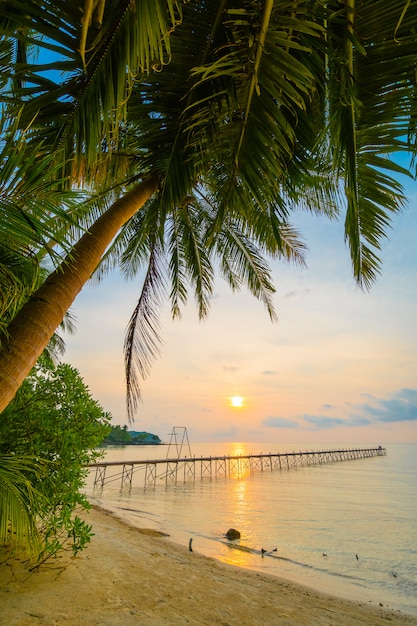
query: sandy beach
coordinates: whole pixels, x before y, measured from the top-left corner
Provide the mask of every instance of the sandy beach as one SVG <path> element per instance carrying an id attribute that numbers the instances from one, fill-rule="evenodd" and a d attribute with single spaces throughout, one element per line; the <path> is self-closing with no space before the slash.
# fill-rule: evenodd
<path id="1" fill-rule="evenodd" d="M 232 626 L 236 625 L 347 626 L 417 625 L 417 618 L 383 606 L 352 602 L 326 595 L 275 577 L 230 566 L 199 554 L 197 547 L 191 553 L 186 546 L 177 545 L 155 530 L 133 528 L 102 509 L 94 508 L 84 516 L 92 524 L 95 535 L 87 549 L 73 559 L 60 559 L 43 566 L 39 572 L 31 574 L 18 563 L 0 565 L 0 624 L 6 626 L 48 626 L 67 625 L 82 626 L 213 625 Z"/>

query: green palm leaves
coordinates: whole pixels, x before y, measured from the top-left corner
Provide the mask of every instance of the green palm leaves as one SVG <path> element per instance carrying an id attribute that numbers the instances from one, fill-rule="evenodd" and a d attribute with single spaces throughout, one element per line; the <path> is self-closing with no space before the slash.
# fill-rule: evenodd
<path id="1" fill-rule="evenodd" d="M 41 540 L 36 524 L 36 511 L 43 496 L 33 488 L 34 477 L 39 477 L 43 471 L 41 463 L 26 457 L 2 454 L 0 458 L 0 547 L 6 546 L 10 549 L 26 551 L 25 557 L 37 556 L 40 550 Z"/>
<path id="2" fill-rule="evenodd" d="M 0 8 L 2 70 L 0 76 L 5 111 L 16 119 L 28 150 L 36 150 L 36 157 L 51 157 L 50 168 L 60 167 L 61 188 L 79 186 L 95 201 L 64 212 L 84 226 L 93 224 L 115 198 L 122 197 L 136 182 L 158 175 L 160 190 L 125 226 L 106 255 L 101 271 L 119 262 L 128 274 L 145 268 L 145 281 L 127 338 L 127 371 L 146 372 L 157 349 L 157 310 L 169 282 L 172 313 L 178 316 L 191 284 L 201 317 L 208 311 L 215 267 L 220 269 L 233 288 L 243 285 L 264 302 L 272 318 L 272 281 L 265 258 L 271 256 L 303 262 L 303 247 L 290 222 L 291 211 L 302 207 L 330 216 L 345 214 L 345 233 L 350 247 L 354 276 L 359 285 L 369 288 L 380 270 L 379 249 L 394 213 L 402 208 L 405 199 L 398 178 L 412 170 L 392 160 L 393 154 L 415 152 L 417 25 L 416 0 L 392 0 L 388 7 L 378 0 L 264 0 L 222 0 L 218 2 L 166 0 L 47 2 L 17 0 Z M 76 241 L 78 233 L 50 207 L 45 225 L 58 224 L 56 239 Z"/>
<path id="3" fill-rule="evenodd" d="M 120 123 L 125 119 L 125 108 L 132 86 L 137 79 L 150 72 L 152 67 L 163 67 L 171 58 L 169 35 L 181 20 L 182 4 L 179 0 L 146 0 L 107 2 L 80 1 L 75 2 L 42 0 L 18 0 L 12 3 L 3 3 L 0 9 L 0 23 L 3 36 L 15 42 L 9 54 L 13 63 L 12 82 L 5 98 L 14 111 L 25 100 L 25 107 L 22 116 L 22 127 L 27 128 L 36 117 L 37 132 L 56 150 L 62 150 L 64 162 L 74 155 L 89 166 L 99 157 L 105 156 L 117 143 Z"/>
<path id="4" fill-rule="evenodd" d="M 415 80 L 414 73 L 416 65 L 416 14 L 411 5 L 400 0 L 392 3 L 388 7 L 379 2 L 373 3 L 348 1 L 343 14 L 339 11 L 329 24 L 328 33 L 329 50 L 327 64 L 330 79 L 327 84 L 329 120 L 329 135 L 332 140 L 331 151 L 335 172 L 344 179 L 347 208 L 346 213 L 346 236 L 350 245 L 354 274 L 358 283 L 370 286 L 380 268 L 378 249 L 390 223 L 390 214 L 397 211 L 403 206 L 405 198 L 397 176 L 407 174 L 407 169 L 391 159 L 392 154 L 415 151 Z"/>

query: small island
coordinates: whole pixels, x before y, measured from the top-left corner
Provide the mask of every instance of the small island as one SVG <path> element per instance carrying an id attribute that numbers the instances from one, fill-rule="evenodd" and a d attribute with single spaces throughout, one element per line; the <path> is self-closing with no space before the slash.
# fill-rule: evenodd
<path id="1" fill-rule="evenodd" d="M 126 425 L 122 427 L 118 426 L 111 426 L 111 430 L 99 446 L 102 447 L 113 445 L 159 445 L 163 443 L 157 435 L 143 431 L 128 431 Z"/>

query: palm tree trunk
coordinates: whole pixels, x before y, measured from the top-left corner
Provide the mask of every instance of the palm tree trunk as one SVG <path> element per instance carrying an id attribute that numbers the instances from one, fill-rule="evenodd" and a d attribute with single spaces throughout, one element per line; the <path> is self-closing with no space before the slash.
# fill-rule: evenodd
<path id="1" fill-rule="evenodd" d="M 50 274 L 44 284 L 34 293 L 9 325 L 7 338 L 0 352 L 0 413 L 5 409 L 41 354 L 72 303 L 98 265 L 106 249 L 121 228 L 143 205 L 158 190 L 159 180 L 156 176 L 141 183 L 115 202 L 93 225 L 87 233 L 83 235 L 60 266 Z"/>

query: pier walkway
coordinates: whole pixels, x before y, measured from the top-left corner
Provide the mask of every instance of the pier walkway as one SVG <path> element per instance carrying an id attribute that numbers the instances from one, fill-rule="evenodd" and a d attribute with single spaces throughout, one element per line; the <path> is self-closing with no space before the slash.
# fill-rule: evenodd
<path id="1" fill-rule="evenodd" d="M 132 488 L 133 474 L 141 474 L 143 486 L 155 485 L 161 481 L 168 483 L 176 483 L 180 481 L 194 481 L 198 478 L 202 480 L 206 478 L 211 479 L 220 477 L 231 478 L 242 478 L 254 472 L 259 471 L 287 470 L 299 467 L 352 460 L 386 455 L 386 449 L 379 446 L 372 448 L 359 448 L 296 452 L 275 453 L 232 456 L 215 456 L 171 458 L 150 460 L 114 462 L 100 462 L 87 466 L 91 473 L 95 471 L 94 482 L 94 488 L 103 488 L 106 484 L 118 481 L 121 488 Z"/>

